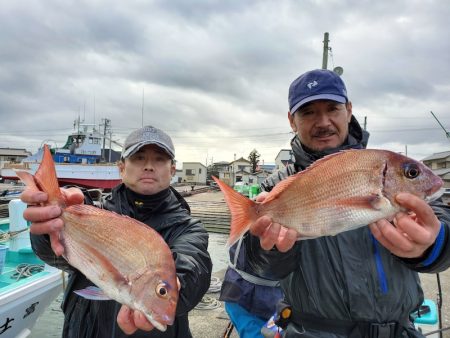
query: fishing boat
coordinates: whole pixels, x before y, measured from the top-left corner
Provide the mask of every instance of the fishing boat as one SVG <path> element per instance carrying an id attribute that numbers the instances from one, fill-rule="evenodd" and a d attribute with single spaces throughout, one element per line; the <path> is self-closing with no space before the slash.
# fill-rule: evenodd
<path id="1" fill-rule="evenodd" d="M 121 182 L 121 179 L 118 168 L 115 162 L 120 157 L 119 153 L 111 149 L 105 149 L 106 132 L 102 134 L 96 129 L 95 125 L 82 123 L 79 118 L 74 124 L 74 131 L 69 135 L 65 144 L 62 148 L 50 147 L 55 162 L 58 181 L 61 186 L 68 185 L 75 185 L 88 188 L 96 188 L 109 190 Z M 18 169 L 27 171 L 34 175 L 42 159 L 44 143 L 36 153 L 22 160 L 22 163 L 6 163 L 0 171 L 0 176 L 6 181 L 16 181 L 19 179 L 14 171 Z"/>
<path id="2" fill-rule="evenodd" d="M 23 338 L 29 335 L 37 319 L 57 296 L 63 291 L 63 280 L 64 276 L 62 271 L 47 265 L 36 256 L 31 248 L 27 223 L 21 215 L 27 206 L 17 199 L 9 202 L 9 217 L 0 219 L 0 338 Z"/>

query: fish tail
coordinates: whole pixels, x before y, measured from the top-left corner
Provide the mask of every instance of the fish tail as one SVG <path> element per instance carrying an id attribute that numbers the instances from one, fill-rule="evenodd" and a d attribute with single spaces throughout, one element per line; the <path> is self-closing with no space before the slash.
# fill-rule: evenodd
<path id="1" fill-rule="evenodd" d="M 230 236 L 227 242 L 227 247 L 231 246 L 239 240 L 249 229 L 251 224 L 256 220 L 257 216 L 255 210 L 255 202 L 237 192 L 220 180 L 213 176 L 212 177 L 223 193 L 231 214 Z"/>
<path id="2" fill-rule="evenodd" d="M 35 181 L 40 189 L 48 194 L 48 199 L 50 202 L 55 201 L 59 203 L 63 203 L 63 197 L 60 190 L 57 178 L 55 166 L 51 153 L 47 145 L 44 145 L 44 151 L 42 159 L 39 167 L 34 176 Z"/>

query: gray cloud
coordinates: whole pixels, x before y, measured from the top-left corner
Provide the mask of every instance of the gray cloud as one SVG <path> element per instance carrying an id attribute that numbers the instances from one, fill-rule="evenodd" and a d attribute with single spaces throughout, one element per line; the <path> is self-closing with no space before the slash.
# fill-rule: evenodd
<path id="1" fill-rule="evenodd" d="M 447 59 L 450 43 L 447 37 L 450 8 L 445 0 L 376 2 L 370 1 L 201 1 L 194 3 L 162 0 L 149 2 L 93 1 L 48 1 L 44 2 L 4 1 L 0 7 L 1 30 L 0 35 L 0 146 L 22 147 L 35 151 L 44 139 L 53 139 L 61 146 L 78 115 L 90 123 L 100 123 L 102 118 L 111 118 L 115 140 L 119 141 L 144 122 L 163 128 L 173 134 L 179 161 L 232 160 L 234 155 L 246 157 L 254 147 L 262 153 L 265 162 L 272 162 L 280 149 L 288 146 L 291 135 L 287 117 L 287 87 L 301 72 L 322 66 L 323 34 L 329 31 L 331 51 L 327 68 L 342 66 L 355 114 L 362 122 L 366 115 L 371 136 L 370 146 L 402 151 L 407 144 L 412 156 L 420 159 L 432 152 L 446 150 L 450 147 L 444 133 L 428 111 L 433 110 L 450 130 L 449 100 L 450 72 Z"/>

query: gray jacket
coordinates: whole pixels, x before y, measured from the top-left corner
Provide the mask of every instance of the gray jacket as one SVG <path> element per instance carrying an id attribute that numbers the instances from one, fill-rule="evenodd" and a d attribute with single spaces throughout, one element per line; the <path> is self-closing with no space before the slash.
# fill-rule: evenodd
<path id="1" fill-rule="evenodd" d="M 300 241 L 287 253 L 281 253 L 274 249 L 266 252 L 260 248 L 258 238 L 250 237 L 252 244 L 252 255 L 248 258 L 254 269 L 267 278 L 283 279 L 281 284 L 287 303 L 291 305 L 295 317 L 310 316 L 321 320 L 325 318 L 335 321 L 380 323 L 399 322 L 396 337 L 423 337 L 413 327 L 408 318 L 410 313 L 418 309 L 423 301 L 423 293 L 417 272 L 436 272 L 445 270 L 450 264 L 450 251 L 448 238 L 450 221 L 450 209 L 442 203 L 436 201 L 432 206 L 442 223 L 440 249 L 437 253 L 432 247 L 428 252 L 434 255 L 432 260 L 402 259 L 393 255 L 375 240 L 367 226 L 333 236 L 322 237 L 310 240 Z M 296 136 L 292 142 L 296 162 L 270 177 L 261 185 L 264 190 L 269 191 L 281 180 L 303 169 L 325 154 L 309 153 L 302 146 Z M 346 337 L 351 335 L 337 333 L 330 330 L 309 329 L 294 323 L 290 323 L 284 336 L 291 337 L 303 332 L 302 337 Z M 366 146 L 367 134 L 359 128 L 359 125 L 354 118 L 350 129 L 351 135 L 345 146 L 328 152 L 334 152 L 344 148 L 361 148 Z"/>

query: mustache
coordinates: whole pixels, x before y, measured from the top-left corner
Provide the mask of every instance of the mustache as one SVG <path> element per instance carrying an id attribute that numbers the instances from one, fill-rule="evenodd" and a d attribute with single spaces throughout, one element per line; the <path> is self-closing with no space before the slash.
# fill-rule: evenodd
<path id="1" fill-rule="evenodd" d="M 323 137 L 330 136 L 336 134 L 336 132 L 334 129 L 326 128 L 321 128 L 316 130 L 315 130 L 313 134 L 311 135 L 314 137 Z"/>

